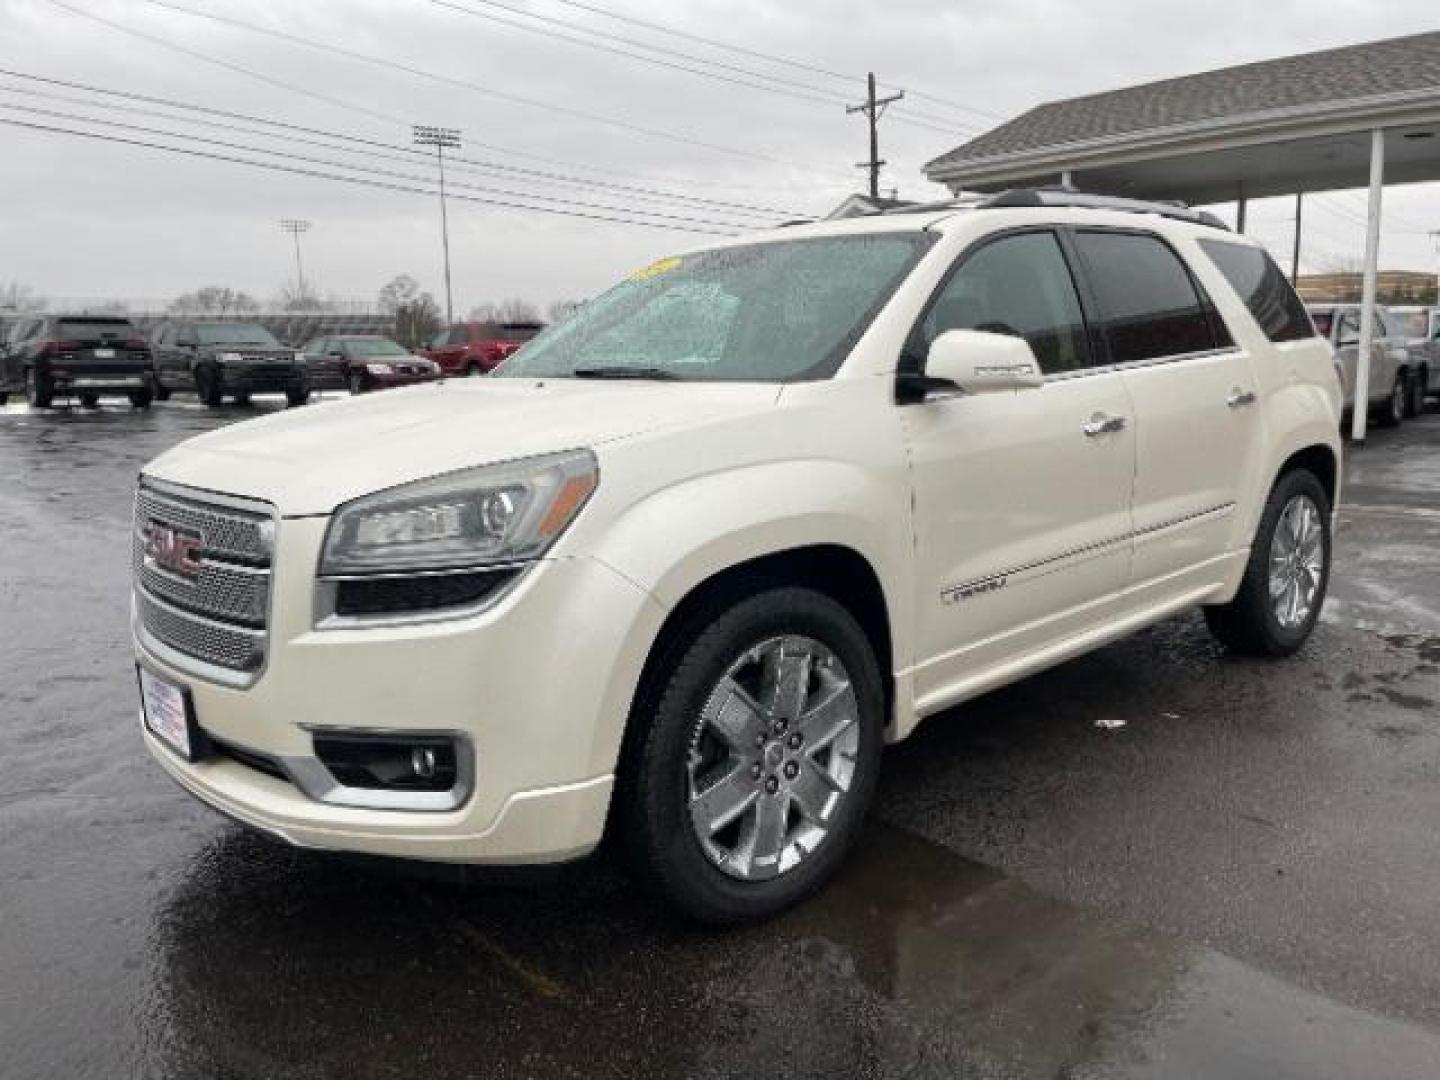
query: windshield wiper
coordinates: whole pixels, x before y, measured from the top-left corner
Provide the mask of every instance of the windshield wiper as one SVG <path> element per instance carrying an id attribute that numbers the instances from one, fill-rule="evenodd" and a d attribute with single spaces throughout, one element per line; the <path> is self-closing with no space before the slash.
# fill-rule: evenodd
<path id="1" fill-rule="evenodd" d="M 668 369 L 652 366 L 620 365 L 596 365 L 576 368 L 571 373 L 573 377 L 584 379 L 625 379 L 648 380 L 678 380 L 682 377 Z"/>

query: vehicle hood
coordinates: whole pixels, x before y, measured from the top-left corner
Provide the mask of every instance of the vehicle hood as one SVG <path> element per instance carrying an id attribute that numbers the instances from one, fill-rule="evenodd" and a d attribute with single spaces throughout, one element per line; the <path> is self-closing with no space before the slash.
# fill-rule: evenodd
<path id="1" fill-rule="evenodd" d="M 575 380 L 470 379 L 445 381 L 288 410 L 216 430 L 188 440 L 153 460 L 143 471 L 146 476 L 188 486 L 269 501 L 286 517 L 327 514 L 346 501 L 400 484 L 466 468 L 545 453 L 588 447 L 658 429 L 677 428 L 773 408 L 781 387 L 764 384 L 598 382 Z"/>

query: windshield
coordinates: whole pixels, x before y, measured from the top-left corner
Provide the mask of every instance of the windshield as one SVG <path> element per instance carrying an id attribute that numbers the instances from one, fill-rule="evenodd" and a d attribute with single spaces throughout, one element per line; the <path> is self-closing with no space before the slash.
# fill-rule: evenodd
<path id="1" fill-rule="evenodd" d="M 1396 333 L 1400 336 L 1408 338 L 1418 338 L 1422 339 L 1428 337 L 1428 319 L 1426 313 L 1422 312 L 1395 313 L 1394 316 L 1397 326 Z"/>
<path id="2" fill-rule="evenodd" d="M 201 344 L 224 344 L 281 347 L 276 338 L 264 327 L 257 324 L 231 323 L 217 323 L 215 324 L 197 324 L 195 328 L 197 339 Z"/>
<path id="3" fill-rule="evenodd" d="M 501 377 L 633 376 L 693 380 L 794 381 L 832 376 L 872 318 L 934 239 L 929 233 L 908 233 L 798 239 L 721 249 L 657 261 L 588 304 L 569 319 L 550 327 L 494 372 Z"/>
<path id="4" fill-rule="evenodd" d="M 344 342 L 344 349 L 353 355 L 364 356 L 410 356 L 409 352 L 398 344 L 387 339 L 352 339 Z"/>

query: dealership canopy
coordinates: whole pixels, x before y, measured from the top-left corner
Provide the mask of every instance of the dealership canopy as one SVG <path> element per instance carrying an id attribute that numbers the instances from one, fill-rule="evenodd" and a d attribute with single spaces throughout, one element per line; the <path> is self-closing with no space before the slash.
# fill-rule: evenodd
<path id="1" fill-rule="evenodd" d="M 1087 191 L 1200 204 L 1235 201 L 1243 232 L 1245 201 L 1251 198 L 1371 186 L 1366 249 L 1366 303 L 1357 386 L 1364 387 L 1373 322 L 1374 277 L 1378 249 L 1382 184 L 1440 180 L 1440 31 L 1232 67 L 1041 105 L 928 163 L 925 176 L 956 191 L 987 191 L 1065 183 Z M 1365 409 L 1356 409 L 1355 437 L 1363 437 Z"/>

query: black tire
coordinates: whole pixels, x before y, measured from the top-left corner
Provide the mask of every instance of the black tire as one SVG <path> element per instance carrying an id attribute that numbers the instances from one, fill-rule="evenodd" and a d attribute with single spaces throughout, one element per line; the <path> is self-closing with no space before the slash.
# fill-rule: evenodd
<path id="1" fill-rule="evenodd" d="M 162 402 L 168 401 L 171 396 L 171 390 L 160 383 L 157 377 L 152 383 L 154 401 L 155 400 Z"/>
<path id="2" fill-rule="evenodd" d="M 367 391 L 363 377 L 359 371 L 351 371 L 348 376 L 348 386 L 350 394 L 357 396 Z"/>
<path id="3" fill-rule="evenodd" d="M 200 401 L 208 407 L 214 409 L 222 407 L 224 397 L 223 375 L 215 365 L 207 363 L 197 366 L 194 373 L 196 392 Z"/>
<path id="4" fill-rule="evenodd" d="M 4 408 L 8 403 L 9 397 L 9 393 L 5 391 L 0 391 L 0 408 Z"/>
<path id="5" fill-rule="evenodd" d="M 1297 469 L 1284 473 L 1273 487 L 1262 514 L 1240 588 L 1231 603 L 1204 607 L 1205 618 L 1212 634 L 1234 653 L 1255 656 L 1283 657 L 1295 653 L 1310 635 L 1323 607 L 1332 563 L 1332 539 L 1330 529 L 1331 504 L 1321 481 L 1308 470 Z M 1307 616 L 1297 626 L 1285 627 L 1277 616 L 1270 595 L 1270 564 L 1273 540 L 1283 512 L 1294 498 L 1307 496 L 1319 513 L 1321 566 L 1317 590 Z"/>
<path id="6" fill-rule="evenodd" d="M 471 361 L 466 366 L 464 373 L 466 377 L 478 377 L 483 376 L 484 372 L 481 366 L 478 362 Z"/>
<path id="7" fill-rule="evenodd" d="M 53 388 L 48 377 L 37 373 L 32 366 L 25 371 L 25 387 L 27 404 L 32 408 L 49 409 L 53 403 Z"/>
<path id="8" fill-rule="evenodd" d="M 1413 372 L 1409 380 L 1405 414 L 1407 418 L 1414 418 L 1423 415 L 1426 410 L 1426 390 L 1428 382 L 1428 373 L 1424 368 Z"/>
<path id="9" fill-rule="evenodd" d="M 297 407 L 305 405 L 308 401 L 311 393 L 309 386 L 301 386 L 287 389 L 286 394 L 286 398 L 288 407 Z"/>
<path id="10" fill-rule="evenodd" d="M 621 767 L 616 802 L 616 836 L 637 876 L 664 899 L 695 920 L 714 926 L 772 916 L 809 896 L 838 870 L 857 834 L 875 786 L 883 743 L 884 695 L 881 673 L 865 633 L 845 608 L 827 596 L 805 588 L 781 587 L 755 593 L 726 607 L 712 607 L 659 646 L 666 651 L 637 699 Z M 855 767 L 847 794 L 835 810 L 823 840 L 796 865 L 767 880 L 743 880 L 721 870 L 705 853 L 689 821 L 687 762 L 705 703 L 730 665 L 760 643 L 781 635 L 804 635 L 820 643 L 843 664 L 855 693 L 858 717 Z"/>
<path id="11" fill-rule="evenodd" d="M 251 403 L 251 395 L 246 392 L 240 392 L 233 395 L 233 400 L 236 405 L 242 407 L 248 407 Z"/>
<path id="12" fill-rule="evenodd" d="M 1386 400 L 1374 410 L 1375 426 L 1390 428 L 1398 426 L 1407 414 L 1409 393 L 1408 388 L 1408 379 L 1404 373 L 1399 373 Z"/>
<path id="13" fill-rule="evenodd" d="M 135 408 L 144 410 L 150 408 L 154 397 L 153 389 L 149 388 L 129 391 L 127 395 L 131 405 Z"/>
<path id="14" fill-rule="evenodd" d="M 81 392 L 76 395 L 82 407 L 88 410 L 99 409 L 100 397 L 98 393 L 92 392 Z"/>

